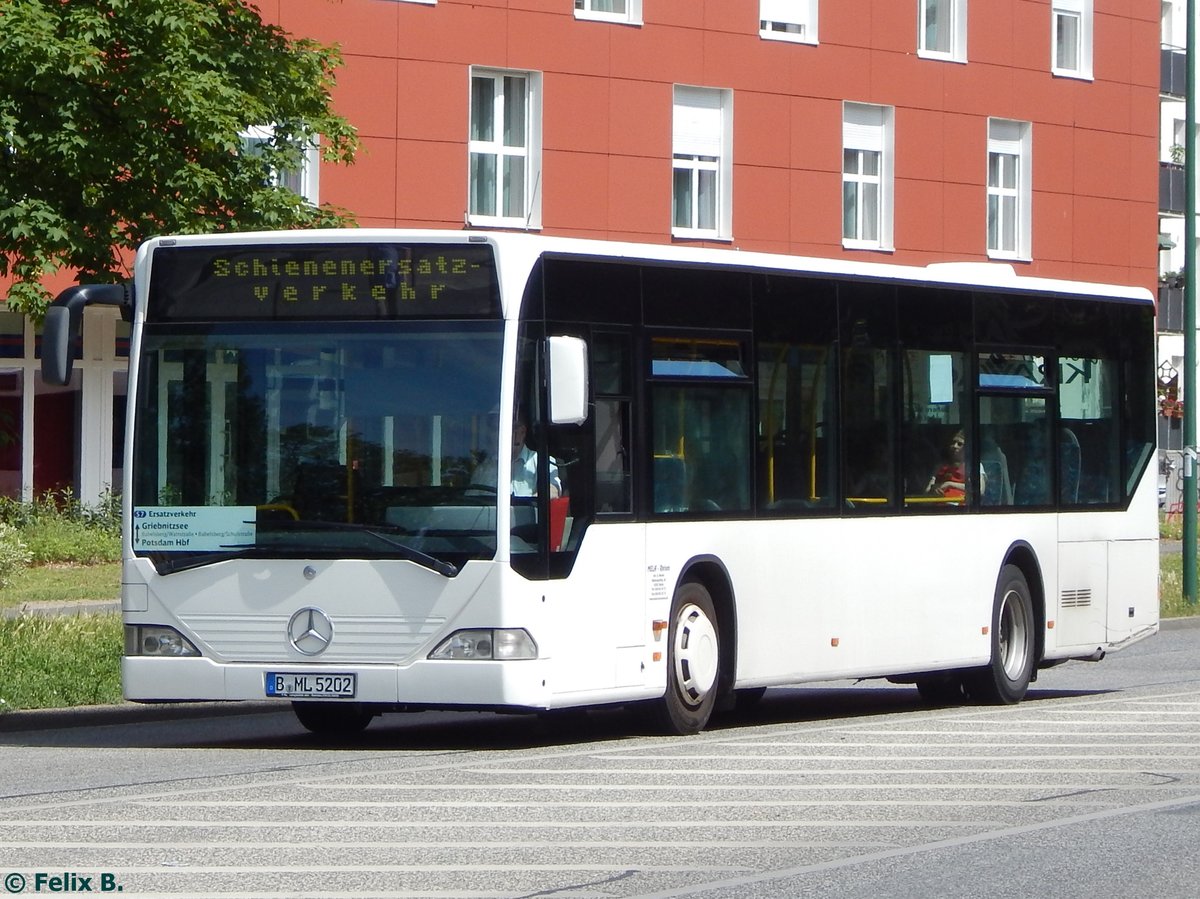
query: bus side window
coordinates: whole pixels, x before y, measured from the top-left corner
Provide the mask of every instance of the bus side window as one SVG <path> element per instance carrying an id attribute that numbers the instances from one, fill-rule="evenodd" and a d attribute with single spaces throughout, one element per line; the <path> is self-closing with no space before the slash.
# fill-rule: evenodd
<path id="1" fill-rule="evenodd" d="M 1013 490 L 1007 457 L 993 433 L 994 429 L 990 427 L 983 427 L 981 433 L 980 466 L 984 474 L 984 488 L 982 492 L 982 505 L 1007 506 L 1013 504 Z"/>
<path id="2" fill-rule="evenodd" d="M 907 507 L 922 510 L 942 510 L 965 509 L 982 485 L 986 490 L 987 470 L 972 468 L 973 449 L 966 437 L 968 433 L 963 397 L 966 383 L 964 354 L 956 351 L 906 349 L 903 353 L 903 396 L 901 426 L 902 488 Z M 935 482 L 950 474 L 955 482 L 963 482 L 963 488 L 944 493 Z"/>
<path id="3" fill-rule="evenodd" d="M 855 284 L 841 286 L 839 290 L 840 372 L 843 476 L 842 491 L 846 511 L 856 514 L 877 514 L 894 508 L 899 482 L 897 467 L 898 420 L 896 347 L 897 341 L 895 288 L 877 285 Z"/>
<path id="4" fill-rule="evenodd" d="M 700 514 L 744 511 L 749 508 L 750 461 L 747 437 L 749 430 L 749 390 L 705 387 L 698 386 L 657 386 L 654 392 L 654 430 L 655 438 L 653 476 L 654 512 L 691 512 Z"/>
<path id="5" fill-rule="evenodd" d="M 1120 464 L 1117 432 L 1113 424 L 1118 414 L 1118 366 L 1108 359 L 1063 357 L 1059 361 L 1059 411 L 1061 428 L 1059 437 L 1060 499 L 1065 506 L 1113 503 L 1119 498 Z"/>
<path id="6" fill-rule="evenodd" d="M 632 482 L 630 465 L 631 457 L 629 442 L 631 434 L 630 340 L 626 334 L 597 332 L 591 344 L 592 380 L 594 391 L 595 475 L 595 511 L 599 513 L 632 513 Z"/>

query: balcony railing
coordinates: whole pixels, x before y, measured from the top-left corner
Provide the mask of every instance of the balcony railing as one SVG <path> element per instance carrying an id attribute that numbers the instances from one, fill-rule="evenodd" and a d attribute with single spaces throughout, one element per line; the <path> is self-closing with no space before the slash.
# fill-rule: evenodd
<path id="1" fill-rule="evenodd" d="M 1186 52 L 1178 49 L 1165 47 L 1161 49 L 1160 64 L 1160 93 L 1168 95 L 1186 97 Z"/>
<path id="2" fill-rule="evenodd" d="M 1184 315 L 1184 288 L 1160 283 L 1158 289 L 1157 331 L 1162 332 L 1182 332 Z"/>
<path id="3" fill-rule="evenodd" d="M 1186 210 L 1186 179 L 1185 168 L 1181 165 L 1170 163 L 1160 162 L 1159 183 L 1159 212 L 1169 212 L 1183 215 Z"/>

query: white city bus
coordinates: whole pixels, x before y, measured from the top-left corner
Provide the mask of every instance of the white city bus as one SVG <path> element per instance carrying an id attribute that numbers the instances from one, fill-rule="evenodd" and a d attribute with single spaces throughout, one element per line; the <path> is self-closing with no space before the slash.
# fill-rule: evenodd
<path id="1" fill-rule="evenodd" d="M 697 732 L 717 707 L 777 685 L 866 676 L 913 684 L 931 701 L 1018 702 L 1039 669 L 1070 659 L 1093 659 L 1158 631 L 1152 296 L 1140 289 L 1019 277 L 1007 266 L 949 264 L 925 268 L 504 234 L 357 230 L 157 238 L 140 248 L 131 285 L 71 288 L 47 315 L 44 361 L 50 382 L 68 376 L 83 305 L 116 302 L 133 320 L 123 532 L 124 694 L 133 701 L 281 700 L 313 731 L 356 731 L 382 712 L 437 708 L 543 710 L 644 702 L 667 732 Z"/>

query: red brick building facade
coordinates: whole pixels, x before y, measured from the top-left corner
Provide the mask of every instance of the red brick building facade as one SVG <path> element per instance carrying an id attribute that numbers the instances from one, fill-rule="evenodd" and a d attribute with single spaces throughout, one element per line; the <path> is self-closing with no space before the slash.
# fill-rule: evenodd
<path id="1" fill-rule="evenodd" d="M 353 209 L 362 226 L 464 227 L 468 211 L 472 71 L 530 73 L 537 78 L 540 178 L 533 226 L 548 234 L 660 242 L 672 241 L 673 112 L 676 86 L 711 88 L 729 98 L 731 178 L 727 231 L 707 241 L 742 249 L 825 256 L 845 253 L 911 264 L 988 258 L 989 120 L 1024 123 L 1030 137 L 1026 173 L 1031 175 L 1028 246 L 1007 254 L 1027 274 L 1152 286 L 1156 280 L 1159 9 L 1141 0 L 819 0 L 645 0 L 641 3 L 582 0 L 276 0 L 262 4 L 263 13 L 293 33 L 340 44 L 345 55 L 335 106 L 359 128 L 365 149 L 355 166 L 321 171 L 320 199 Z M 843 235 L 844 128 L 847 102 L 891 111 L 890 238 L 878 249 L 849 249 Z M 811 22 L 812 44 L 764 29 L 762 15 L 790 6 Z M 1082 64 L 1063 72 L 1057 16 L 1078 8 Z M 931 30 L 929 14 L 951 15 L 949 46 L 921 49 Z"/>

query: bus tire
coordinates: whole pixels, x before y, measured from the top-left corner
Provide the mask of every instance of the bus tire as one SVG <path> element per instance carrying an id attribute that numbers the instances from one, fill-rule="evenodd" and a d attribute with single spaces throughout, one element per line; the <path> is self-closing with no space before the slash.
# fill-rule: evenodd
<path id="1" fill-rule="evenodd" d="M 992 704 L 1015 704 L 1024 697 L 1031 681 L 1035 662 L 1035 621 L 1031 592 L 1022 570 L 1017 565 L 1007 564 L 1002 568 L 996 587 L 991 623 L 991 661 L 986 667 L 970 672 L 965 686 L 973 700 Z"/>
<path id="2" fill-rule="evenodd" d="M 352 735 L 364 731 L 376 714 L 361 703 L 351 703 L 312 701 L 297 701 L 292 703 L 294 713 L 302 726 L 312 733 L 324 736 Z"/>
<path id="3" fill-rule="evenodd" d="M 677 588 L 672 604 L 669 632 L 666 693 L 656 706 L 656 724 L 666 733 L 684 735 L 697 733 L 705 727 L 713 711 L 720 682 L 720 638 L 714 605 L 708 589 L 697 581 L 685 581 Z"/>

